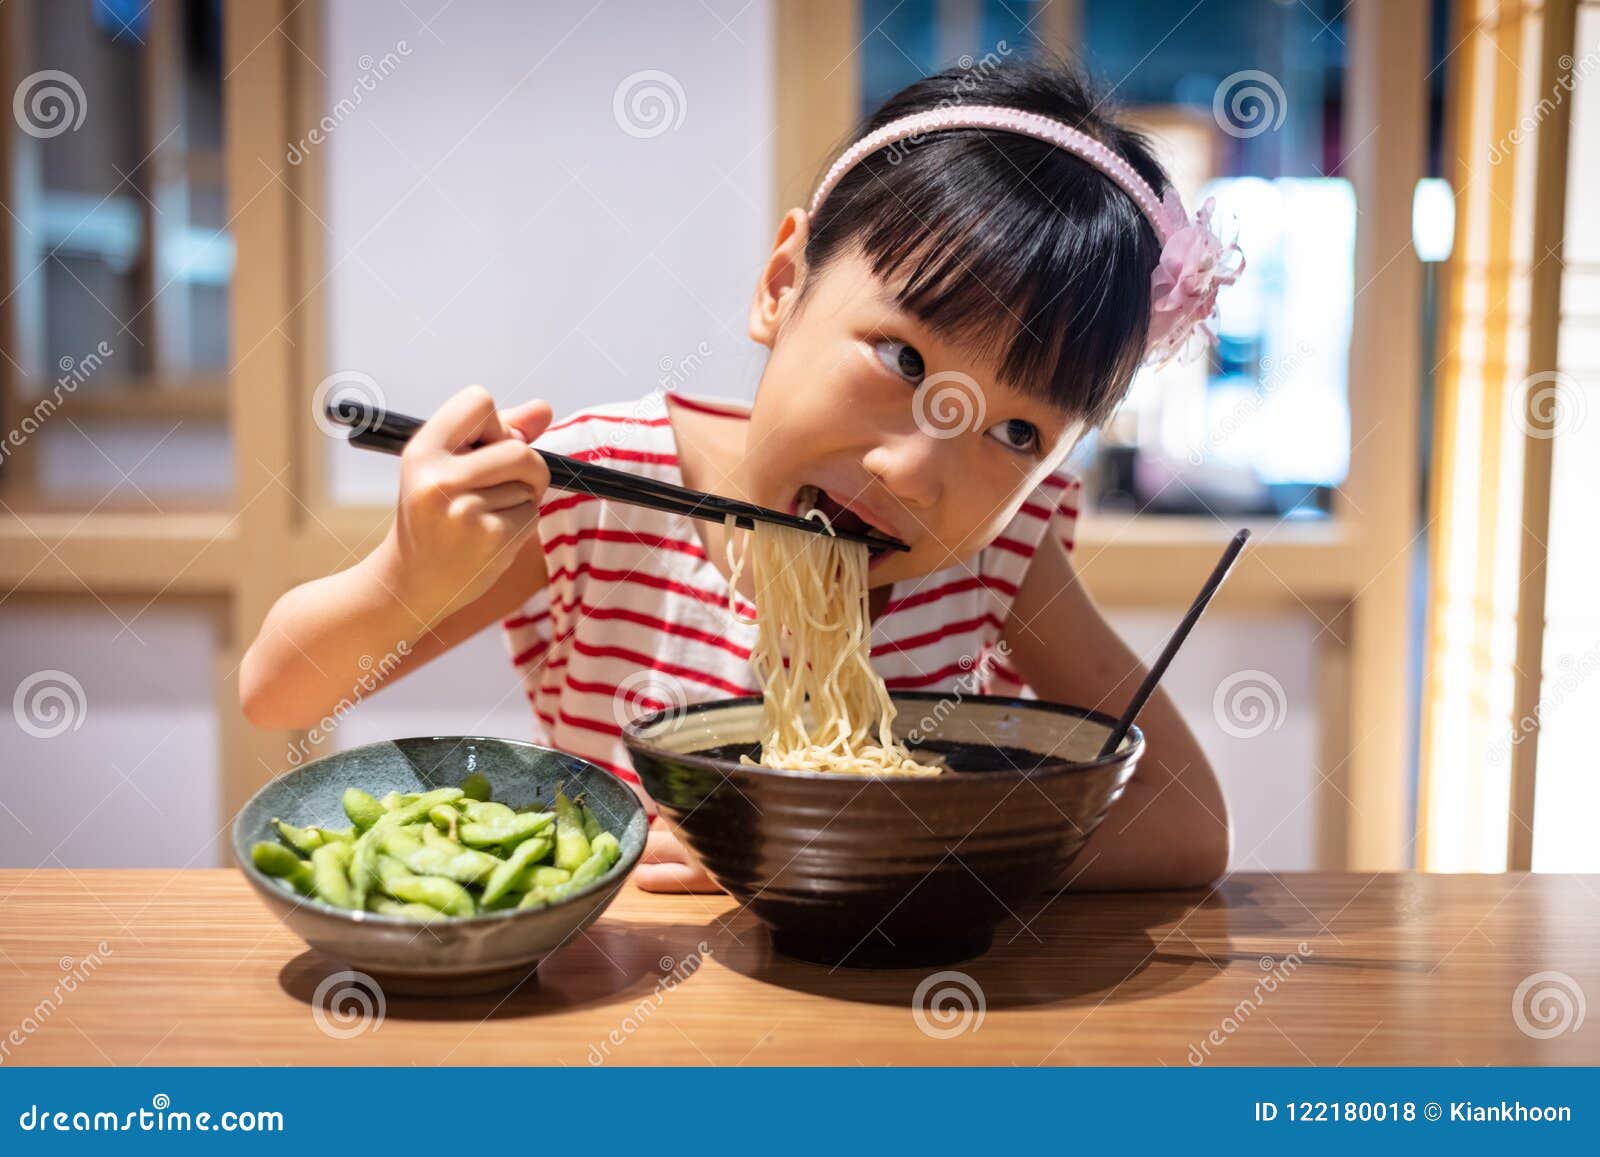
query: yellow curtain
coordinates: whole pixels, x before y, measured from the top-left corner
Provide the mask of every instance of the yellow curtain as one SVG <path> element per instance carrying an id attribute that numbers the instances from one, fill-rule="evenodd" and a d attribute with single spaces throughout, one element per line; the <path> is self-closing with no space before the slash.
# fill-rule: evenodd
<path id="1" fill-rule="evenodd" d="M 1454 8 L 1446 172 L 1457 195 L 1457 240 L 1446 274 L 1433 458 L 1428 650 L 1424 681 L 1418 865 L 1433 871 L 1493 871 L 1527 864 L 1535 744 L 1514 742 L 1515 721 L 1538 696 L 1543 612 L 1543 522 L 1548 519 L 1550 433 L 1540 428 L 1543 385 L 1554 373 L 1569 97 L 1562 80 L 1572 74 L 1574 0 L 1523 3 L 1459 0 Z"/>

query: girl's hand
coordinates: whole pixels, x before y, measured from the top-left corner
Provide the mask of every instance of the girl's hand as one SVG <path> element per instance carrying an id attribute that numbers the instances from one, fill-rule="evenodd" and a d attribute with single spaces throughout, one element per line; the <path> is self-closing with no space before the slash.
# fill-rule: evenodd
<path id="1" fill-rule="evenodd" d="M 722 890 L 707 874 L 676 836 L 658 817 L 658 822 L 649 831 L 645 848 L 633 877 L 637 886 L 646 891 L 680 893 L 714 893 Z"/>
<path id="2" fill-rule="evenodd" d="M 415 614 L 432 622 L 474 602 L 501 579 L 537 528 L 539 505 L 550 481 L 548 467 L 529 443 L 543 432 L 553 418 L 549 404 L 539 400 L 499 412 L 489 392 L 473 385 L 446 401 L 411 439 L 401 457 L 401 475 L 396 518 L 389 535 L 377 553 L 385 584 Z"/>

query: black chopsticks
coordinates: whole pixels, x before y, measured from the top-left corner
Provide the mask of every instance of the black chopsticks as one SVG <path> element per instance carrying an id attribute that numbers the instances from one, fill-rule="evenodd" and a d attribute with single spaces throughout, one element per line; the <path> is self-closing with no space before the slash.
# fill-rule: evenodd
<path id="1" fill-rule="evenodd" d="M 553 488 L 720 523 L 732 515 L 737 525 L 750 530 L 757 521 L 834 537 L 879 548 L 907 551 L 911 548 L 901 541 L 828 528 L 819 521 L 617 470 L 535 448 L 548 465 Z M 328 419 L 351 428 L 347 441 L 358 447 L 398 456 L 423 423 L 415 417 L 380 410 L 355 400 L 337 400 L 325 406 Z"/>
<path id="2" fill-rule="evenodd" d="M 1140 711 L 1148 700 L 1173 659 L 1233 567 L 1250 536 L 1249 529 L 1240 529 L 1230 541 L 1204 585 L 1136 691 L 1124 712 L 1106 738 L 1097 758 L 1105 758 L 1117 750 Z"/>

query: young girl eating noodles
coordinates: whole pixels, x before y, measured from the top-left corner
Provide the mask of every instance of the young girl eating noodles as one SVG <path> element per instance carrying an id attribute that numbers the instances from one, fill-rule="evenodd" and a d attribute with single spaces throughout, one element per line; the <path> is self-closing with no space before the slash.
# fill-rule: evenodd
<path id="1" fill-rule="evenodd" d="M 1061 467 L 1076 442 L 1115 410 L 1139 365 L 1204 351 L 1217 291 L 1236 277 L 1243 259 L 1211 231 L 1208 205 L 1190 217 L 1143 139 L 1118 123 L 1081 79 L 1061 65 L 1011 62 L 978 78 L 952 71 L 925 78 L 889 100 L 829 169 L 808 206 L 786 213 L 754 290 L 748 332 L 770 351 L 752 406 L 667 394 L 586 409 L 557 421 L 540 400 L 499 408 L 489 392 L 473 386 L 446 400 L 405 449 L 394 526 L 359 564 L 291 591 L 274 606 L 240 669 L 244 711 L 260 727 L 307 727 L 348 694 L 362 657 L 411 643 L 398 675 L 500 622 L 530 705 L 532 738 L 597 762 L 638 786 L 620 736 L 626 712 L 759 692 L 750 662 L 757 631 L 749 574 L 732 591 L 723 526 L 548 488 L 548 469 L 528 445 L 787 511 L 819 510 L 840 528 L 877 530 L 911 549 L 870 554 L 871 665 L 891 691 L 979 688 L 1120 712 L 1143 670 L 1088 597 L 1069 560 L 1081 488 Z M 1140 716 L 1148 747 L 1134 778 L 1075 864 L 1075 888 L 1161 888 L 1205 885 L 1225 870 L 1230 842 L 1226 808 L 1212 768 L 1169 700 L 1158 691 Z M 713 886 L 659 823 L 635 878 L 647 889 L 698 890 Z"/>

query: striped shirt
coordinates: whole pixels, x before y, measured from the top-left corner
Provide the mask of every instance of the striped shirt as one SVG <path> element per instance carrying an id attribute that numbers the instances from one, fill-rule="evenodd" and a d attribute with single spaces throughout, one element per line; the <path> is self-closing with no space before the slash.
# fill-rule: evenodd
<path id="1" fill-rule="evenodd" d="M 693 522 L 685 517 L 552 489 L 541 504 L 539 528 L 550 582 L 503 624 L 511 657 L 533 709 L 535 741 L 578 755 L 612 771 L 644 795 L 621 738 L 622 725 L 637 714 L 706 700 L 760 693 L 749 664 L 757 629 L 729 611 L 729 582 L 709 560 Z M 1046 478 L 994 542 L 963 563 L 895 585 L 871 633 L 871 662 L 891 690 L 976 691 L 1005 695 L 1031 694 L 996 649 L 1011 605 L 1039 541 L 1050 532 L 1070 551 L 1081 485 L 1061 471 Z M 666 396 L 658 391 L 637 402 L 595 406 L 554 423 L 536 442 L 541 448 L 683 485 Z M 749 413 L 740 403 L 671 394 L 673 405 L 742 418 Z M 753 619 L 756 609 L 741 596 L 736 602 L 741 616 Z"/>

